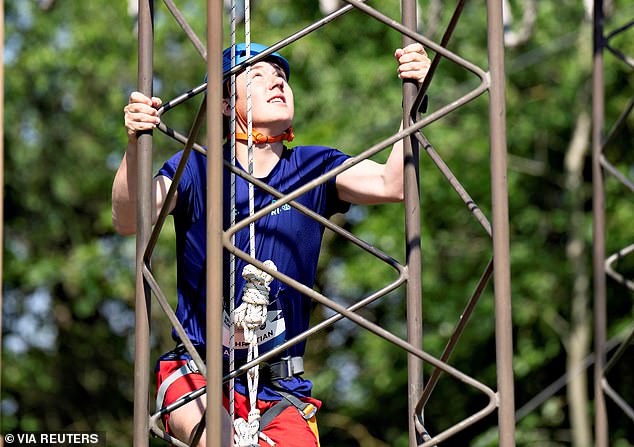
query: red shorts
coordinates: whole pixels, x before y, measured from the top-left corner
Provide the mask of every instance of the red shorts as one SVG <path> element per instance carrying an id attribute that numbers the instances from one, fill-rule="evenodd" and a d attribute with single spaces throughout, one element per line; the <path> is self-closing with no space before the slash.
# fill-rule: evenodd
<path id="1" fill-rule="evenodd" d="M 295 407 L 291 406 L 284 410 L 265 427 L 263 432 L 276 443 L 278 447 L 319 447 L 317 425 L 314 416 L 307 421 Z M 171 384 L 167 390 L 162 406 L 164 407 L 172 403 L 189 393 L 206 386 L 206 381 L 204 376 L 198 373 L 192 373 L 181 377 Z M 185 364 L 186 360 L 159 361 L 159 370 L 157 374 L 157 387 L 175 371 Z M 247 421 L 250 405 L 247 397 L 235 392 L 235 418 L 243 418 Z M 280 401 L 267 401 L 258 399 L 257 406 L 262 415 Z M 319 409 L 321 405 L 321 401 L 311 398 L 304 398 L 300 400 L 313 404 Z M 223 404 L 228 412 L 229 404 L 229 398 L 225 395 L 223 399 Z M 265 440 L 259 440 L 260 446 L 265 447 L 270 446 Z M 169 416 L 165 416 L 165 428 L 169 433 L 168 424 Z"/>

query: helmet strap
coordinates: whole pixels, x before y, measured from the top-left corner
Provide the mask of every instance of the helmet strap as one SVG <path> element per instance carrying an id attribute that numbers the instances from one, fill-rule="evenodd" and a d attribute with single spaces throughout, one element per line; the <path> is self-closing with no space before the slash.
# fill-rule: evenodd
<path id="1" fill-rule="evenodd" d="M 273 143 L 285 140 L 290 142 L 294 139 L 294 135 L 292 127 L 289 127 L 285 132 L 279 135 L 275 136 L 268 136 L 254 129 L 252 132 L 253 141 L 257 144 Z M 235 138 L 240 141 L 248 141 L 248 134 L 244 133 L 236 133 Z"/>
<path id="2" fill-rule="evenodd" d="M 256 144 L 261 144 L 272 143 L 281 141 L 285 140 L 290 142 L 294 139 L 294 135 L 293 130 L 291 125 L 284 133 L 274 136 L 269 136 L 264 134 L 256 129 L 252 129 L 252 132 L 251 132 L 253 140 Z M 236 133 L 235 136 L 236 140 L 243 141 L 248 141 L 248 134 L 244 133 Z M 246 121 L 238 111 L 236 108 L 236 115 L 242 124 L 246 127 L 248 126 Z"/>

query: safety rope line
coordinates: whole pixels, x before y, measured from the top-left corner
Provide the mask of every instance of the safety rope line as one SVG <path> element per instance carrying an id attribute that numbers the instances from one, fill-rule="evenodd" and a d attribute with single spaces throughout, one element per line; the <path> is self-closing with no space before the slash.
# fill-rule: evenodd
<path id="1" fill-rule="evenodd" d="M 244 334 L 244 340 L 248 343 L 247 356 L 247 362 L 251 361 L 259 356 L 256 329 L 266 323 L 269 302 L 268 298 L 272 276 L 249 264 L 244 267 L 242 274 L 245 281 L 241 305 L 232 312 L 232 328 L 235 332 L 235 326 L 241 327 Z M 258 437 L 275 447 L 275 442 L 260 431 L 260 412 L 257 406 L 257 397 L 259 381 L 259 365 L 256 365 L 247 371 L 247 383 L 250 406 L 247 421 L 243 418 L 235 418 L 235 407 L 232 416 L 234 427 L 234 442 L 237 447 L 259 447 Z M 250 66 L 246 66 L 246 89 L 248 168 L 249 175 L 254 176 L 254 150 Z M 251 58 L 250 13 L 250 0 L 245 0 L 244 11 L 246 59 Z M 232 76 L 232 144 L 235 154 L 235 121 L 237 111 L 235 107 L 235 76 Z M 256 256 L 255 222 L 250 222 L 249 227 L 249 252 L 252 258 Z M 254 184 L 248 182 L 249 216 L 255 214 Z M 232 67 L 235 66 L 235 33 L 232 27 Z M 268 259 L 265 264 L 268 268 L 276 270 L 275 264 Z M 233 357 L 235 349 L 235 339 L 230 348 Z M 235 304 L 233 296 L 231 301 Z"/>
<path id="2" fill-rule="evenodd" d="M 248 136 L 247 140 L 248 150 L 248 171 L 249 175 L 254 175 L 254 157 L 253 136 L 252 107 L 250 65 L 246 66 L 246 98 L 247 118 Z M 246 54 L 247 59 L 251 57 L 250 40 L 250 13 L 249 0 L 245 0 L 245 32 Z M 249 253 L 251 257 L 255 257 L 255 222 L 249 223 Z M 250 181 L 248 185 L 249 203 L 249 216 L 253 215 L 255 211 L 254 206 L 254 185 Z"/>
<path id="3" fill-rule="evenodd" d="M 244 268 L 242 273 L 245 283 L 241 305 L 235 310 L 234 323 L 243 329 L 245 342 L 249 343 L 247 358 L 247 362 L 250 362 L 259 356 L 256 330 L 267 321 L 269 298 L 270 284 L 273 279 L 272 275 L 248 263 Z M 248 414 L 248 421 L 241 418 L 235 420 L 235 442 L 238 447 L 258 447 L 258 437 L 262 438 L 272 446 L 276 446 L 274 442 L 260 431 L 260 410 L 256 407 L 259 377 L 259 366 L 257 365 L 247 371 L 247 380 L 250 405 L 250 410 Z M 263 263 L 267 268 L 276 271 L 276 267 L 272 260 L 268 260 Z"/>

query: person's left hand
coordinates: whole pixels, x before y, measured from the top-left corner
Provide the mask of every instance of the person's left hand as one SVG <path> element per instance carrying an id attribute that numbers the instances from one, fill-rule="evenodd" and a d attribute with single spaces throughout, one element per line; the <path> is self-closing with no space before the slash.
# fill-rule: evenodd
<path id="1" fill-rule="evenodd" d="M 419 43 L 414 43 L 402 48 L 397 49 L 394 54 L 398 64 L 398 77 L 402 79 L 411 79 L 415 80 L 419 83 L 422 83 L 431 65 L 431 61 L 427 55 L 423 46 Z"/>

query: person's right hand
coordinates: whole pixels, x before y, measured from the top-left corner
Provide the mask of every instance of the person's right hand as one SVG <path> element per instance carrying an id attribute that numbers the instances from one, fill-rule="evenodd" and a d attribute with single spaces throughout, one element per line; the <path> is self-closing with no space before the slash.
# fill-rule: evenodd
<path id="1" fill-rule="evenodd" d="M 129 102 L 124 108 L 124 120 L 129 138 L 136 138 L 136 131 L 153 130 L 160 122 L 157 110 L 162 103 L 161 99 L 157 97 L 150 98 L 139 92 L 135 91 L 130 94 Z"/>

